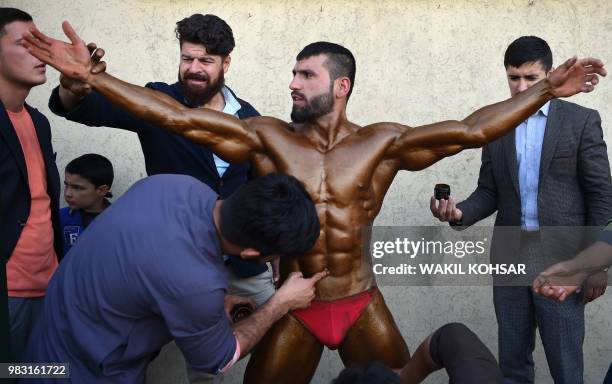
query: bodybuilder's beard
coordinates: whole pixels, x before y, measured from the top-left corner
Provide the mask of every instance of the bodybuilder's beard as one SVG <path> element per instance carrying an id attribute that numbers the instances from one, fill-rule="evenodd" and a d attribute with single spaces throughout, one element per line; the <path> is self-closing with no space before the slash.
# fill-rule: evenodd
<path id="1" fill-rule="evenodd" d="M 333 110 L 333 99 L 331 91 L 327 93 L 315 96 L 309 101 L 302 95 L 298 92 L 293 91 L 307 101 L 306 102 L 306 106 L 300 107 L 293 105 L 291 116 L 291 120 L 296 123 L 301 123 L 314 121 L 317 118 L 327 114 Z"/>

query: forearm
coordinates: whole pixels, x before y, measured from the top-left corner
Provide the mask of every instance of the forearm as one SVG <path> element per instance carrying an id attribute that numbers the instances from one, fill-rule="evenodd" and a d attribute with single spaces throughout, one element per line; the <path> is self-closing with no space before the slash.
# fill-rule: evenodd
<path id="1" fill-rule="evenodd" d="M 130 84 L 105 73 L 96 75 L 92 75 L 90 82 L 91 86 L 113 103 L 137 117 L 180 134 L 187 125 L 187 117 L 185 113 L 186 108 L 175 100 L 165 94 L 143 87 Z"/>
<path id="2" fill-rule="evenodd" d="M 445 157 L 456 154 L 463 149 L 481 147 L 505 135 L 534 113 L 543 105 L 553 97 L 548 80 L 544 79 L 535 85 L 507 100 L 481 108 L 461 121 L 446 121 L 415 128 L 403 127 L 403 132 L 389 149 L 388 156 L 400 158 L 401 162 L 401 169 L 413 170 L 422 169 Z"/>
<path id="3" fill-rule="evenodd" d="M 598 241 L 583 251 L 575 258 L 571 260 L 572 266 L 575 270 L 583 272 L 590 275 L 601 271 L 611 266 L 612 264 L 612 245 L 609 244 L 603 241 Z"/>
<path id="4" fill-rule="evenodd" d="M 253 152 L 262 148 L 257 136 L 246 123 L 236 117 L 208 108 L 188 108 L 166 94 L 151 89 L 130 84 L 103 73 L 98 75 L 92 75 L 89 82 L 93 88 L 111 102 L 135 117 L 182 136 L 189 140 L 199 144 L 208 146 L 211 150 L 225 160 L 234 163 L 248 161 Z"/>
<path id="5" fill-rule="evenodd" d="M 461 122 L 467 126 L 468 133 L 466 142 L 463 143 L 465 147 L 478 147 L 490 142 L 505 135 L 538 110 L 540 107 L 553 98 L 550 85 L 546 78 L 528 89 L 507 100 L 481 108 L 470 115 Z"/>
<path id="6" fill-rule="evenodd" d="M 601 125 L 601 119 L 597 111 L 591 111 L 586 119 L 580 138 L 578 152 L 578 176 L 580 185 L 587 210 L 586 226 L 601 226 L 606 225 L 612 216 L 612 180 L 610 176 L 610 166 L 607 154 L 607 147 L 603 137 L 603 131 Z"/>
<path id="7" fill-rule="evenodd" d="M 412 356 L 410 360 L 402 369 L 400 373 L 400 379 L 402 384 L 415 384 L 420 383 L 431 373 L 442 368 L 434 362 L 431 356 L 430 347 L 431 336 L 429 336 L 417 349 Z"/>
<path id="8" fill-rule="evenodd" d="M 83 98 L 84 97 L 79 97 L 74 94 L 67 89 L 60 85 L 58 89 L 59 91 L 59 97 L 61 105 L 65 111 L 69 112 L 79 105 Z"/>
<path id="9" fill-rule="evenodd" d="M 74 122 L 88 126 L 109 127 L 124 129 L 134 132 L 139 132 L 141 128 L 148 126 L 148 124 L 142 120 L 135 117 L 126 111 L 112 103 L 97 91 L 93 91 L 79 101 L 77 105 L 70 110 L 66 110 L 62 104 L 59 93 L 61 88 L 59 85 L 52 92 L 49 101 L 48 108 L 55 114 Z"/>
<path id="10" fill-rule="evenodd" d="M 247 355 L 252 349 L 262 338 L 272 325 L 288 312 L 288 308 L 285 304 L 280 302 L 274 296 L 269 300 L 256 310 L 253 314 L 237 323 L 232 326 L 241 348 L 241 358 Z"/>

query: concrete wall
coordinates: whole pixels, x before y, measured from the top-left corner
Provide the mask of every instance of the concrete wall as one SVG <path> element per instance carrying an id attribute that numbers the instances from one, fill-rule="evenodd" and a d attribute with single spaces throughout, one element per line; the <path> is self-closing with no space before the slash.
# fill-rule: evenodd
<path id="1" fill-rule="evenodd" d="M 173 29 L 177 20 L 196 12 L 218 14 L 233 27 L 237 44 L 227 82 L 243 98 L 253 103 L 262 114 L 288 119 L 291 104 L 288 87 L 296 53 L 307 43 L 324 39 L 340 43 L 353 51 L 358 63 L 356 86 L 349 108 L 349 117 L 360 125 L 380 121 L 396 121 L 415 126 L 441 120 L 462 118 L 481 106 L 509 97 L 502 62 L 505 46 L 518 36 L 532 34 L 545 38 L 553 49 L 556 64 L 575 54 L 580 56 L 591 55 L 612 63 L 612 7 L 607 0 L 421 1 L 378 0 L 296 2 L 287 0 L 133 1 L 21 1 L 0 1 L 3 5 L 20 7 L 31 13 L 40 29 L 55 37 L 62 37 L 60 22 L 68 19 L 86 41 L 94 41 L 106 49 L 110 73 L 139 85 L 154 80 L 175 81 L 179 55 Z M 487 287 L 386 288 L 382 290 L 411 350 L 434 329 L 449 321 L 463 321 L 475 330 L 492 350 L 496 352 L 496 324 L 492 307 L 491 289 Z M 89 128 L 68 122 L 51 114 L 46 106 L 50 91 L 58 82 L 58 73 L 49 69 L 48 82 L 32 91 L 28 101 L 48 116 L 52 124 L 59 168 L 78 155 L 89 152 L 105 154 L 114 163 L 116 171 L 115 194 L 119 195 L 145 174 L 142 154 L 135 134 L 104 128 Z M 392 186 L 376 223 L 382 225 L 431 225 L 437 223 L 429 216 L 428 199 L 436 181 L 452 184 L 455 197 L 464 198 L 475 188 L 480 161 L 480 150 L 468 150 L 418 173 L 401 172 Z M 586 383 L 600 383 L 612 358 L 611 297 L 609 293 L 587 307 L 587 334 L 584 346 Z M 594 94 L 574 96 L 573 101 L 599 110 L 603 119 L 605 138 L 611 140 L 612 90 L 611 80 L 605 80 Z M 171 346 L 151 368 L 149 378 L 154 383 L 185 381 L 182 363 Z M 336 354 L 326 351 L 313 382 L 326 383 L 340 371 L 341 363 Z M 542 348 L 538 344 L 536 358 L 538 384 L 551 382 Z M 241 370 L 235 369 L 225 382 L 240 382 Z M 439 373 L 426 382 L 445 383 L 445 374 Z"/>

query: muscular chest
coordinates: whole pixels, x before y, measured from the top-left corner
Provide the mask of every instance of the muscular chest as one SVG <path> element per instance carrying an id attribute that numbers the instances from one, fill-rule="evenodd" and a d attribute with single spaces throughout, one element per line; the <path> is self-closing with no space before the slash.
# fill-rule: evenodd
<path id="1" fill-rule="evenodd" d="M 383 156 L 383 149 L 375 143 L 369 143 L 363 140 L 353 139 L 337 145 L 333 148 L 324 151 L 316 148 L 311 143 L 303 142 L 299 145 L 288 145 L 273 155 L 272 159 L 276 165 L 276 170 L 293 175 L 303 183 L 313 199 L 317 203 L 331 203 L 342 206 L 348 205 L 356 199 L 363 199 L 372 189 L 374 180 Z"/>

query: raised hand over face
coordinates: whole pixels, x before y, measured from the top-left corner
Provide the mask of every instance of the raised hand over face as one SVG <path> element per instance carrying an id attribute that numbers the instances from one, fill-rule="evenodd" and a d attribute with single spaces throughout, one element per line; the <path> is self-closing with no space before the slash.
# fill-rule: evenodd
<path id="1" fill-rule="evenodd" d="M 601 60 L 594 58 L 588 58 L 578 59 L 576 57 L 569 59 L 550 74 L 548 79 L 551 86 L 551 93 L 556 97 L 567 97 L 582 92 L 587 93 L 593 91 L 599 80 L 598 76 L 606 76 L 607 73 Z"/>
<path id="2" fill-rule="evenodd" d="M 66 76 L 88 83 L 92 75 L 91 73 L 92 65 L 90 53 L 87 47 L 67 21 L 62 22 L 63 31 L 69 39 L 71 43 L 67 43 L 56 39 L 51 38 L 34 28 L 30 31 L 31 33 L 24 36 L 24 44 L 31 54 L 40 60 L 52 66 Z"/>
<path id="3" fill-rule="evenodd" d="M 71 92 L 75 97 L 82 98 L 88 95 L 92 90 L 91 86 L 84 82 L 74 78 L 70 78 L 62 73 L 59 78 L 61 86 Z M 105 72 L 106 68 L 106 63 L 101 60 L 105 53 L 102 48 L 98 48 L 95 43 L 92 42 L 86 45 L 91 55 L 91 61 L 93 66 L 91 72 L 94 74 Z"/>

